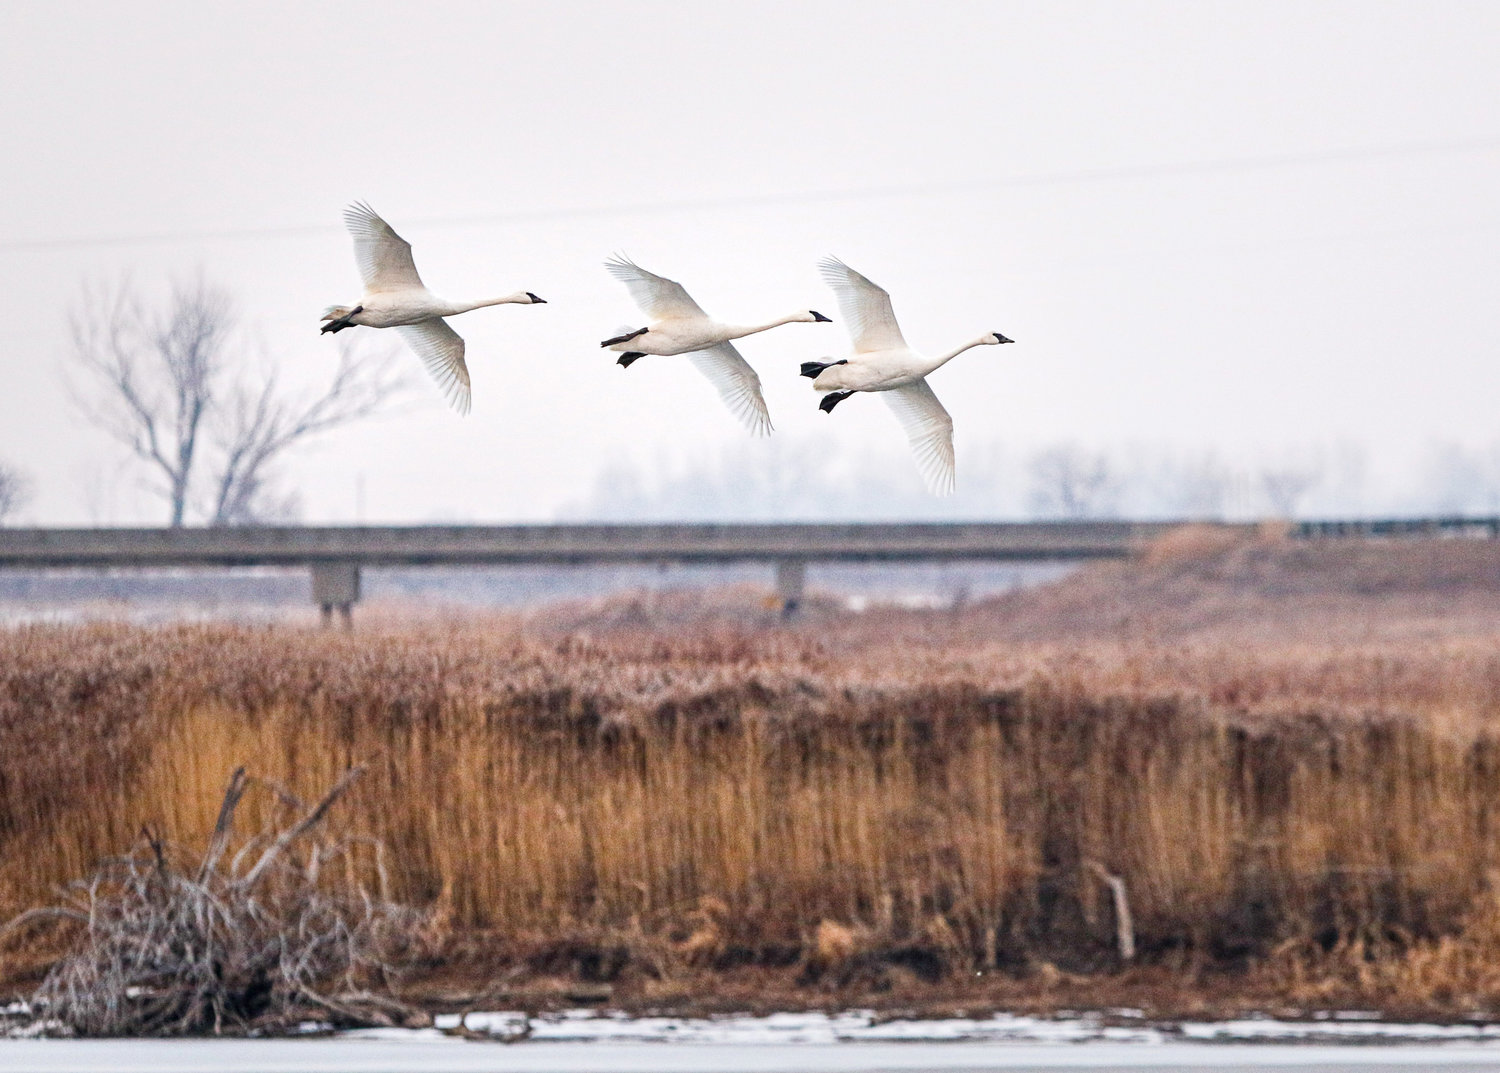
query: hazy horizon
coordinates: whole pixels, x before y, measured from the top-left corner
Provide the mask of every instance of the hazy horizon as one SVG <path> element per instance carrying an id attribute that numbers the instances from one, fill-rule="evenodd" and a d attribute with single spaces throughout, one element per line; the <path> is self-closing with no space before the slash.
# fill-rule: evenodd
<path id="1" fill-rule="evenodd" d="M 340 210 L 366 198 L 412 243 L 426 282 L 453 298 L 531 289 L 550 304 L 481 310 L 456 319 L 474 376 L 474 414 L 458 419 L 425 381 L 411 410 L 318 440 L 286 469 L 307 521 L 530 521 L 610 514 L 607 495 L 630 481 L 682 515 L 862 516 L 894 504 L 902 516 L 1012 516 L 1032 512 L 1026 460 L 1058 443 L 1115 456 L 1213 460 L 1242 488 L 1226 514 L 1253 512 L 1250 488 L 1264 467 L 1361 460 L 1306 508 L 1372 511 L 1442 497 L 1441 458 L 1475 470 L 1473 503 L 1500 493 L 1494 297 L 1499 285 L 1500 9 L 1490 4 L 1270 3 L 1246 8 L 1189 4 L 743 5 L 684 13 L 678 5 L 268 4 L 234 6 L 13 3 L 0 12 L 0 84 L 8 193 L 0 206 L 0 458 L 29 473 L 36 495 L 20 519 L 43 524 L 158 522 L 165 515 L 114 446 L 70 407 L 63 380 L 70 313 L 88 282 L 131 278 L 149 294 L 199 272 L 234 294 L 245 336 L 288 379 L 316 385 L 330 374 L 336 348 L 315 330 L 322 307 L 355 299 L 359 286 Z M 614 250 L 682 283 L 710 313 L 738 322 L 834 304 L 814 265 L 832 252 L 888 288 L 911 344 L 935 352 L 986 330 L 1003 330 L 1017 345 L 962 355 L 931 381 L 956 422 L 959 496 L 924 500 L 898 426 L 878 401 L 857 398 L 824 416 L 796 365 L 848 347 L 843 325 L 793 325 L 744 341 L 778 427 L 770 441 L 751 441 L 687 363 L 657 358 L 620 371 L 597 341 L 640 315 L 599 263 Z M 713 483 L 762 477 L 738 502 Z"/>

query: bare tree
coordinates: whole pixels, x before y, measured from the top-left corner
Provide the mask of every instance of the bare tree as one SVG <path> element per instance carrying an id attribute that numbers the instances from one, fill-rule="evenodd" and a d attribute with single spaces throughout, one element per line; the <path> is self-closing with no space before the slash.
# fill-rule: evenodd
<path id="1" fill-rule="evenodd" d="M 1260 474 L 1261 488 L 1275 516 L 1282 518 L 1291 518 L 1308 492 L 1318 485 L 1322 479 L 1322 468 L 1314 463 L 1289 463 L 1265 467 Z"/>
<path id="2" fill-rule="evenodd" d="M 165 307 L 150 309 L 129 284 L 89 288 L 73 314 L 73 395 L 81 410 L 153 473 L 156 488 L 168 502 L 170 526 L 184 525 L 200 483 L 211 486 L 203 513 L 216 525 L 249 522 L 271 501 L 274 463 L 302 441 L 376 414 L 406 383 L 392 373 L 391 357 L 359 362 L 349 348 L 342 350 L 331 387 L 309 402 L 286 391 L 273 373 L 251 381 L 258 364 L 235 327 L 233 305 L 226 291 L 200 279 L 175 286 Z"/>
<path id="3" fill-rule="evenodd" d="M 4 524 L 6 520 L 20 510 L 30 498 L 30 483 L 21 471 L 0 461 L 0 524 Z"/>
<path id="4" fill-rule="evenodd" d="M 1031 481 L 1030 499 L 1033 510 L 1039 515 L 1074 519 L 1107 517 L 1115 513 L 1122 483 L 1105 453 L 1088 451 L 1075 445 L 1060 445 L 1040 451 L 1029 462 Z"/>
<path id="5" fill-rule="evenodd" d="M 202 427 L 227 359 L 224 348 L 230 332 L 231 307 L 227 294 L 200 279 L 189 285 L 175 285 L 166 311 L 148 311 L 130 285 L 89 288 L 72 316 L 73 354 L 77 369 L 94 387 L 86 392 L 75 383 L 74 396 L 87 416 L 149 466 L 164 483 L 172 527 L 183 525 Z"/>

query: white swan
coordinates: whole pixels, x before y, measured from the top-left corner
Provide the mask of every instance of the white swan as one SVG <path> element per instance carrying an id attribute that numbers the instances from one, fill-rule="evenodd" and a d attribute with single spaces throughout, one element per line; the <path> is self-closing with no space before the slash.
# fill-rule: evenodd
<path id="1" fill-rule="evenodd" d="M 322 333 L 334 333 L 355 325 L 399 329 L 406 343 L 424 363 L 451 404 L 461 414 L 468 414 L 471 404 L 471 384 L 465 360 L 465 342 L 443 318 L 488 306 L 513 303 L 545 304 L 543 299 L 525 290 L 501 297 L 469 302 L 452 302 L 436 297 L 422 283 L 412 258 L 411 246 L 365 203 L 354 203 L 344 211 L 345 225 L 354 239 L 354 253 L 366 290 L 356 307 L 334 306 L 324 311 Z"/>
<path id="2" fill-rule="evenodd" d="M 1013 342 L 999 332 L 989 332 L 936 358 L 927 358 L 908 347 L 896 321 L 888 292 L 832 256 L 819 263 L 820 274 L 835 293 L 853 343 L 852 355 L 839 361 L 802 363 L 801 375 L 813 378 L 815 390 L 826 393 L 818 406 L 826 413 L 855 392 L 880 392 L 906 432 L 924 481 L 935 495 L 948 495 L 955 489 L 955 466 L 951 418 L 928 385 L 926 376 L 971 347 Z"/>
<path id="3" fill-rule="evenodd" d="M 679 283 L 646 271 L 624 257 L 617 256 L 604 264 L 608 272 L 625 284 L 639 308 L 653 321 L 646 327 L 625 330 L 600 345 L 621 354 L 617 362 L 625 368 L 644 355 L 668 356 L 688 354 L 693 363 L 713 384 L 730 410 L 755 434 L 764 435 L 773 430 L 758 376 L 730 341 L 786 324 L 797 322 L 831 322 L 815 311 L 801 311 L 761 325 L 744 327 L 722 324 L 709 317 Z"/>

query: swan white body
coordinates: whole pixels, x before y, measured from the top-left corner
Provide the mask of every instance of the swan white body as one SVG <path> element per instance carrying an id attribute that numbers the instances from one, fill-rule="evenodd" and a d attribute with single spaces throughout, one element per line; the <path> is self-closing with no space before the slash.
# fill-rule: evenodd
<path id="1" fill-rule="evenodd" d="M 453 407 L 461 414 L 467 414 L 471 406 L 471 382 L 465 359 L 465 341 L 442 319 L 487 306 L 506 304 L 546 304 L 532 292 L 521 291 L 495 298 L 460 303 L 439 298 L 426 288 L 416 270 L 410 245 L 366 204 L 356 203 L 344 211 L 345 224 L 354 240 L 355 256 L 366 291 L 356 307 L 331 307 L 324 312 L 322 332 L 337 332 L 351 326 L 400 329 L 405 342 L 421 359 Z"/>
<path id="2" fill-rule="evenodd" d="M 626 329 L 600 346 L 622 355 L 618 363 L 626 367 L 642 355 L 669 356 L 687 354 L 698 369 L 712 382 L 729 409 L 756 435 L 768 434 L 772 427 L 758 376 L 730 341 L 790 323 L 829 322 L 827 318 L 813 311 L 801 311 L 760 325 L 738 326 L 716 322 L 691 298 L 680 284 L 645 270 L 621 256 L 604 263 L 607 270 L 626 285 L 638 307 L 652 320 L 644 329 Z"/>
<path id="3" fill-rule="evenodd" d="M 836 295 L 854 347 L 848 358 L 833 362 L 804 364 L 803 374 L 814 378 L 813 389 L 826 394 L 819 407 L 828 412 L 854 392 L 880 392 L 905 431 L 924 480 L 934 495 L 949 495 L 955 488 L 955 465 L 951 418 L 926 381 L 925 377 L 958 355 L 974 347 L 1012 342 L 998 332 L 990 332 L 931 359 L 912 349 L 904 340 L 894 315 L 888 292 L 837 259 L 829 257 L 819 264 L 821 274 Z"/>

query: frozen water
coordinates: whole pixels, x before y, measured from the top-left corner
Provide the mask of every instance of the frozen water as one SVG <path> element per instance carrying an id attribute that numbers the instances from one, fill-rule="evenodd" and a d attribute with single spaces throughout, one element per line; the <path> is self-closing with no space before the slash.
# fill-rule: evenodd
<path id="1" fill-rule="evenodd" d="M 1500 1026 L 1392 1024 L 1370 1021 L 1360 1014 L 1295 1022 L 1261 1019 L 1169 1026 L 1108 1024 L 1097 1014 L 1051 1019 L 1002 1014 L 986 1018 L 934 1020 L 883 1020 L 868 1012 L 776 1014 L 764 1017 L 668 1018 L 577 1011 L 529 1019 L 520 1012 L 470 1013 L 463 1026 L 498 1039 L 516 1039 L 529 1025 L 530 1037 L 522 1043 L 471 1042 L 448 1033 L 460 1024 L 457 1016 L 439 1017 L 435 1029 L 362 1031 L 302 1040 L 79 1041 L 14 1038 L 0 1043 L 0 1068 L 9 1073 L 397 1073 L 466 1073 L 488 1070 L 522 1073 L 872 1073 L 1065 1069 L 1111 1071 L 1262 1069 L 1347 1073 L 1359 1070 L 1416 1071 L 1438 1069 L 1500 1070 Z M 1108 1020 L 1138 1019 L 1139 1011 L 1111 1011 Z"/>
<path id="2" fill-rule="evenodd" d="M 989 1071 L 1093 1070 L 1097 1073 L 1207 1073 L 1214 1070 L 1269 1069 L 1290 1073 L 1418 1073 L 1425 1070 L 1500 1070 L 1500 1051 L 1479 1047 L 1386 1047 L 1228 1046 L 1209 1044 L 1005 1044 L 993 1043 L 735 1044 L 711 1043 L 671 1046 L 636 1043 L 589 1043 L 523 1044 L 473 1043 L 426 1033 L 409 1033 L 401 1038 L 203 1041 L 123 1041 L 15 1040 L 0 1042 L 0 1067 L 11 1073 L 485 1073 L 905 1073 L 979 1073 Z"/>

